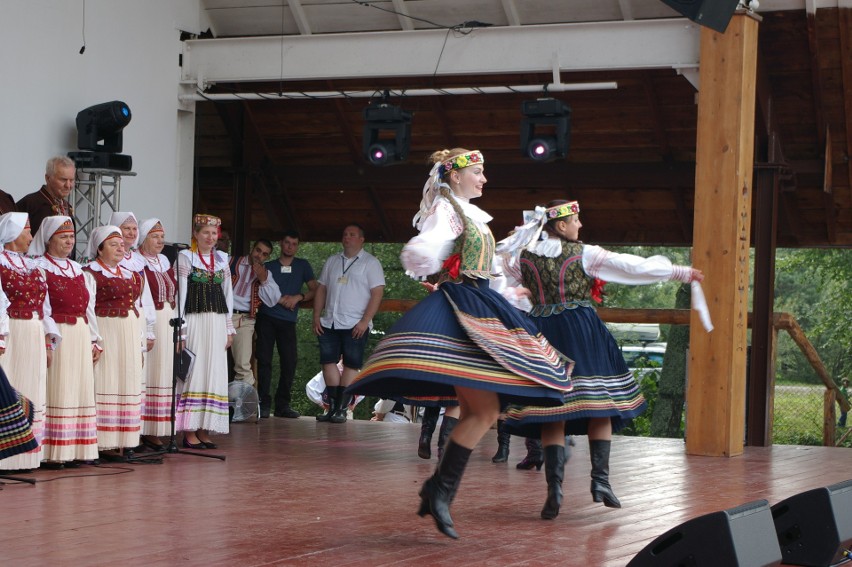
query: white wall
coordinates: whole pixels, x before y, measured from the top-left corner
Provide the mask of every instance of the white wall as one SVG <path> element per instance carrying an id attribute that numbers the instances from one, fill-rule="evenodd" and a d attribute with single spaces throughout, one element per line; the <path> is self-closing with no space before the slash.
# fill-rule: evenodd
<path id="1" fill-rule="evenodd" d="M 120 210 L 133 211 L 139 219 L 156 216 L 163 220 L 169 241 L 188 242 L 192 210 L 191 157 L 178 152 L 192 152 L 185 129 L 195 124 L 192 116 L 178 110 L 180 30 L 198 33 L 202 25 L 198 0 L 0 0 L 0 187 L 18 199 L 38 189 L 43 182 L 45 162 L 49 157 L 77 150 L 75 119 L 78 111 L 95 104 L 115 100 L 127 102 L 133 118 L 123 132 L 123 153 L 132 155 L 135 177 L 122 177 Z M 85 54 L 78 54 L 83 42 L 83 9 L 85 4 Z"/>

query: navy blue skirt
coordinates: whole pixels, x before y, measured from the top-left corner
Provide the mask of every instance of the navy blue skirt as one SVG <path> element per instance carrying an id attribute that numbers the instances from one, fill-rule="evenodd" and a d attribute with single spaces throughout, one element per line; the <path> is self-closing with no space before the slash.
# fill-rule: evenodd
<path id="1" fill-rule="evenodd" d="M 347 392 L 356 394 L 406 400 L 417 405 L 446 405 L 455 397 L 455 386 L 493 391 L 498 394 L 502 404 L 517 403 L 547 406 L 562 405 L 565 393 L 571 390 L 570 362 L 548 343 L 528 318 L 513 307 L 499 294 L 491 290 L 483 279 L 470 282 L 441 284 L 439 290 L 429 295 L 403 316 L 379 343 Z"/>
<path id="2" fill-rule="evenodd" d="M 646 402 L 635 379 L 626 364 L 616 341 L 592 307 L 581 305 L 550 316 L 531 317 L 537 326 L 556 348 L 576 362 L 572 376 L 574 388 L 566 396 L 564 404 L 560 407 L 512 406 L 507 408 L 505 426 L 512 434 L 536 438 L 540 437 L 542 423 L 565 421 L 565 434 L 586 435 L 590 418 L 611 418 L 614 433 L 623 428 L 629 420 L 641 414 L 646 408 Z"/>

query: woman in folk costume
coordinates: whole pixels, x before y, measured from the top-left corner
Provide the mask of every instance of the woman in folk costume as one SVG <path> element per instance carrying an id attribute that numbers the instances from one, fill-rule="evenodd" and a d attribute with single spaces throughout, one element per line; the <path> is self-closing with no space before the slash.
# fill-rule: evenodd
<path id="1" fill-rule="evenodd" d="M 171 416 L 174 350 L 170 320 L 175 317 L 175 295 L 177 283 L 173 269 L 165 255 L 161 254 L 165 243 L 164 227 L 158 218 L 145 219 L 139 224 L 140 254 L 145 262 L 143 273 L 146 279 L 155 310 L 156 318 L 154 333 L 156 340 L 153 347 L 147 354 L 145 368 L 145 386 L 146 392 L 142 418 L 142 442 L 153 449 L 158 450 L 164 446 L 159 438 L 171 434 L 170 422 Z"/>
<path id="2" fill-rule="evenodd" d="M 63 338 L 61 346 L 55 351 L 47 375 L 47 396 L 44 437 L 42 442 L 44 454 L 43 467 L 56 468 L 74 465 L 74 461 L 91 461 L 98 458 L 98 444 L 96 414 L 94 368 L 101 354 L 95 309 L 95 297 L 94 280 L 85 278 L 83 268 L 69 257 L 75 246 L 75 232 L 71 218 L 66 216 L 51 216 L 44 219 L 29 248 L 29 252 L 45 276 L 53 318 Z"/>
<path id="3" fill-rule="evenodd" d="M 0 256 L 0 279 L 3 291 L 8 301 L 8 324 L 0 330 L 0 363 L 14 388 L 32 402 L 34 413 L 32 428 L 36 439 L 41 446 L 43 435 L 47 369 L 54 349 L 59 343 L 61 336 L 52 319 L 45 278 L 34 261 L 25 256 L 32 238 L 27 214 L 14 212 L 0 216 L 0 242 L 4 247 Z M 43 458 L 43 452 L 40 445 L 35 450 L 8 458 L 0 461 L 0 470 L 29 470 L 38 468 Z"/>
<path id="4" fill-rule="evenodd" d="M 0 461 L 4 460 L 15 455 L 32 451 L 39 447 L 32 430 L 33 412 L 33 406 L 28 399 L 17 392 L 10 383 L 1 366 L 0 368 Z"/>
<path id="5" fill-rule="evenodd" d="M 125 251 L 121 231 L 117 226 L 108 225 L 94 229 L 90 235 L 87 257 L 95 259 L 84 267 L 87 277 L 93 281 L 96 292 L 95 312 L 103 351 L 94 372 L 97 413 L 98 447 L 103 457 L 112 460 L 123 460 L 128 450 L 137 447 L 140 442 L 143 389 L 143 354 L 145 343 L 139 322 L 141 316 L 137 303 L 145 285 L 144 277 L 121 266 Z"/>
<path id="6" fill-rule="evenodd" d="M 560 200 L 527 214 L 528 222 L 498 244 L 498 252 L 505 257 L 504 265 L 510 285 L 521 284 L 531 291 L 532 307 L 529 312 L 537 327 L 554 346 L 575 362 L 572 380 L 574 387 L 561 407 L 511 406 L 506 411 L 506 427 L 512 434 L 542 439 L 548 493 L 541 515 L 542 519 L 553 519 L 558 515 L 561 504 L 566 435 L 588 435 L 592 468 L 591 493 L 594 501 L 613 508 L 622 507 L 609 484 L 609 460 L 612 434 L 646 409 L 646 403 L 632 374 L 628 369 L 617 343 L 597 314 L 591 301 L 600 301 L 604 281 L 632 285 L 649 284 L 666 281 L 699 282 L 703 279 L 702 271 L 686 266 L 677 266 L 661 255 L 648 258 L 609 252 L 597 246 L 587 245 L 578 240 L 580 226 L 579 203 Z"/>
<path id="7" fill-rule="evenodd" d="M 486 180 L 482 153 L 460 149 L 435 151 L 431 159 L 434 164 L 424 190 L 424 197 L 414 221 L 420 233 L 404 247 L 400 259 L 409 274 L 420 279 L 438 273 L 435 290 L 398 321 L 379 344 L 350 388 L 350 393 L 388 397 L 457 397 L 461 408 L 461 418 L 450 435 L 437 469 L 421 488 L 419 516 L 432 515 L 440 532 L 450 537 L 458 538 L 449 510 L 472 450 L 498 417 L 503 402 L 559 406 L 571 386 L 569 362 L 550 346 L 540 333 L 499 294 L 488 287 L 494 278 L 494 240 L 487 224 L 492 218 L 469 201 L 480 196 Z"/>
<path id="8" fill-rule="evenodd" d="M 144 271 L 147 263 L 137 248 L 139 241 L 139 228 L 137 219 L 133 212 L 113 212 L 107 224 L 119 227 L 124 243 L 124 256 L 121 262 L 120 266 L 145 277 Z M 137 310 L 140 314 L 139 323 L 141 332 L 146 338 L 145 349 L 146 353 L 143 357 L 143 384 L 142 415 L 144 416 L 148 413 L 145 408 L 147 401 L 147 387 L 145 382 L 147 374 L 144 370 L 146 354 L 154 347 L 156 337 L 154 328 L 156 323 L 156 311 L 149 286 L 145 285 L 136 305 Z"/>
<path id="9" fill-rule="evenodd" d="M 177 407 L 176 430 L 184 431 L 183 446 L 194 449 L 217 448 L 209 437 L 210 432 L 227 434 L 229 430 L 227 352 L 235 333 L 232 322 L 233 294 L 227 255 L 215 249 L 221 223 L 218 217 L 197 213 L 193 220 L 192 246 L 190 250 L 182 250 L 178 256 L 177 267 L 179 294 L 179 310 L 186 322 L 186 348 L 196 354 L 193 369 L 182 385 Z"/>

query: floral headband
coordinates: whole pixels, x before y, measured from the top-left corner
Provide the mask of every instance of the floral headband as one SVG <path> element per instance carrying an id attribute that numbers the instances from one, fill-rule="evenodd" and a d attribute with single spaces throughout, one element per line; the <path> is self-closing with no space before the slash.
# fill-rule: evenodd
<path id="1" fill-rule="evenodd" d="M 442 162 L 441 167 L 441 177 L 443 177 L 452 170 L 465 168 L 477 164 L 484 164 L 484 158 L 482 154 L 479 150 L 473 150 L 473 151 L 459 155 Z"/>
<path id="2" fill-rule="evenodd" d="M 212 226 L 219 227 L 221 224 L 221 219 L 215 216 L 207 214 L 195 214 L 193 221 L 194 226 Z"/>
<path id="3" fill-rule="evenodd" d="M 577 201 L 573 201 L 552 207 L 546 209 L 545 216 L 547 220 L 552 220 L 579 214 L 580 210 L 579 205 Z"/>

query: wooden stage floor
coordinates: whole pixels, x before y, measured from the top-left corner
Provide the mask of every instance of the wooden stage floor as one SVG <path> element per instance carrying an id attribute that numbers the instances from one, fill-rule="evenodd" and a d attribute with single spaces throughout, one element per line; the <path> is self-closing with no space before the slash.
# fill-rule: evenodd
<path id="1" fill-rule="evenodd" d="M 293 420 L 273 418 L 256 423 L 233 423 L 231 435 L 217 437 L 225 462 L 183 454 L 167 455 L 163 464 L 104 465 L 32 473 L 36 485 L 4 482 L 0 496 L 2 507 L 0 541 L 4 565 L 169 565 L 201 566 L 322 565 L 583 566 L 623 566 L 652 539 L 688 519 L 763 498 L 771 504 L 803 491 L 852 478 L 850 449 L 789 446 L 747 448 L 744 455 L 733 458 L 687 457 L 681 440 L 618 437 L 614 442 L 611 481 L 624 506 L 616 511 L 592 502 L 589 492 L 589 459 L 586 439 L 580 437 L 566 468 L 565 499 L 560 516 L 552 522 L 538 518 L 545 495 L 544 471 L 518 471 L 514 465 L 524 456 L 523 441 L 513 437 L 509 464 L 490 463 L 496 446 L 496 432 L 490 432 L 474 453 L 451 512 L 461 539 L 453 541 L 438 533 L 431 519 L 416 517 L 417 490 L 437 462 L 416 457 L 419 426 L 353 421 L 341 425 L 317 423 L 311 416 Z"/>

